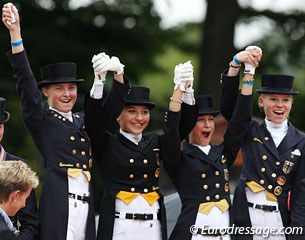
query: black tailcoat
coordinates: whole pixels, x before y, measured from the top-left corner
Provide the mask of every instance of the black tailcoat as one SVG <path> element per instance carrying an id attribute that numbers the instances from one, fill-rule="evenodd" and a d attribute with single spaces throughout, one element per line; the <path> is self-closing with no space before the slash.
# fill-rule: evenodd
<path id="1" fill-rule="evenodd" d="M 165 114 L 165 120 L 164 135 L 159 135 L 155 133 L 144 134 L 142 139 L 137 146 L 118 132 L 114 134 L 107 131 L 106 130 L 119 115 L 125 104 L 124 99 L 128 92 L 128 86 L 114 82 L 112 89 L 104 104 L 102 99 L 98 101 L 87 96 L 85 107 L 86 119 L 85 123 L 87 131 L 92 142 L 92 152 L 93 156 L 97 161 L 100 167 L 101 175 L 104 187 L 104 194 L 100 212 L 100 218 L 97 239 L 112 240 L 115 208 L 115 199 L 118 192 L 122 190 L 130 192 L 147 193 L 155 191 L 162 197 L 159 200 L 161 216 L 162 240 L 167 239 L 165 209 L 162 196 L 160 192 L 158 181 L 160 166 L 160 160 L 170 156 L 176 156 L 179 152 L 180 142 L 178 138 L 178 129 L 180 113 L 169 112 Z"/>
<path id="2" fill-rule="evenodd" d="M 291 203 L 291 222 L 290 226 L 292 227 L 296 227 L 302 229 L 302 233 L 294 234 L 289 236 L 288 239 L 291 240 L 305 240 L 305 178 L 302 179 L 302 180 L 296 183 L 296 186 L 293 186 L 293 190 L 291 196 L 292 196 Z M 303 167 L 301 167 L 302 171 L 304 176 L 305 172 Z"/>
<path id="3" fill-rule="evenodd" d="M 229 170 L 235 159 L 244 139 L 244 136 L 248 129 L 251 121 L 252 105 L 252 96 L 246 96 L 240 95 L 238 99 L 235 111 L 228 125 L 227 131 L 224 136 L 224 141 L 219 145 L 212 145 L 208 156 L 196 146 L 185 142 L 183 146 L 183 151 L 180 160 L 170 158 L 173 162 L 165 164 L 168 169 L 182 201 L 182 209 L 174 229 L 170 237 L 173 240 L 184 240 L 191 239 L 190 227 L 195 224 L 198 209 L 200 204 L 211 201 L 216 202 L 225 199 L 230 203 L 229 182 Z M 189 117 L 190 115 L 182 111 L 182 117 Z"/>
<path id="4" fill-rule="evenodd" d="M 239 227 L 252 227 L 248 209 L 248 205 L 245 190 L 245 181 L 254 181 L 258 184 L 277 197 L 278 204 L 284 227 L 290 226 L 290 216 L 287 205 L 288 193 L 291 189 L 299 163 L 304 161 L 305 153 L 305 143 L 304 139 L 305 135 L 296 129 L 292 124 L 288 122 L 288 132 L 277 148 L 272 138 L 266 127 L 265 122 L 260 124 L 256 121 L 252 121 L 244 142 L 242 146 L 243 163 L 242 172 L 236 189 L 234 195 L 232 211 L 233 215 L 233 223 Z M 222 109 L 224 105 L 234 105 L 238 89 L 235 84 L 232 84 L 232 80 L 224 77 L 222 84 L 231 85 L 231 94 L 222 95 L 222 99 L 221 112 L 225 112 L 225 116 L 230 116 L 230 110 L 226 110 Z M 240 235 L 236 238 L 244 240 L 253 239 L 252 235 Z M 234 87 L 236 88 L 234 92 Z"/>
<path id="5" fill-rule="evenodd" d="M 9 228 L 6 223 L 2 215 L 0 213 L 0 239 L 3 240 L 16 240 L 17 238 L 14 234 Z"/>
<path id="6" fill-rule="evenodd" d="M 43 109 L 41 103 L 42 98 L 35 79 L 31 70 L 25 51 L 16 54 L 8 53 L 8 57 L 12 66 L 15 78 L 18 80 L 17 87 L 18 92 L 21 98 L 21 108 L 24 120 L 38 149 L 45 161 L 46 172 L 45 173 L 39 208 L 40 220 L 41 225 L 40 230 L 40 239 L 45 240 L 62 240 L 66 239 L 68 216 L 68 183 L 67 168 L 75 168 L 83 170 L 90 170 L 92 163 L 90 149 L 90 141 L 84 129 L 84 118 L 83 114 L 73 114 L 73 123 L 54 111 L 49 109 Z M 91 240 L 95 239 L 95 225 L 93 192 L 89 183 L 90 200 L 88 216 L 79 216 L 87 219 L 86 240 Z"/>
<path id="7" fill-rule="evenodd" d="M 25 207 L 20 209 L 14 217 L 10 217 L 15 227 L 17 228 L 17 221 L 20 223 L 19 232 L 20 230 L 18 239 L 23 240 L 34 240 L 38 239 L 39 227 L 39 217 L 37 209 L 37 205 L 35 192 L 36 191 L 32 190 L 30 196 L 27 198 Z M 6 152 L 6 159 L 4 160 L 20 160 L 26 162 L 25 160 L 21 158 Z"/>

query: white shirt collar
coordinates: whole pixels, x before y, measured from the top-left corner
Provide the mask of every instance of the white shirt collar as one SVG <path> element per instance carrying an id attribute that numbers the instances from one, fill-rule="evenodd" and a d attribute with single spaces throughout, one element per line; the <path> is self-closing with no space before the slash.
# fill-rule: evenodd
<path id="1" fill-rule="evenodd" d="M 5 211 L 1 208 L 0 209 L 0 213 L 3 217 L 5 222 L 11 231 L 14 231 L 15 230 L 13 224 L 8 216 Z"/>
<path id="2" fill-rule="evenodd" d="M 142 138 L 142 133 L 137 135 L 129 133 L 126 132 L 121 129 L 120 128 L 120 133 L 125 137 L 137 145 L 138 145 L 138 142 L 140 142 Z"/>
<path id="3" fill-rule="evenodd" d="M 270 121 L 266 119 L 265 120 L 265 121 L 267 129 L 271 135 L 276 146 L 277 147 L 278 147 L 283 139 L 286 135 L 288 131 L 288 123 L 287 118 L 283 123 L 279 124 L 275 123 Z"/>
<path id="4" fill-rule="evenodd" d="M 58 111 L 58 110 L 51 107 L 48 108 L 57 112 L 66 118 L 71 122 L 73 122 L 72 112 L 70 111 L 66 113 L 64 112 Z"/>
<path id="5" fill-rule="evenodd" d="M 275 123 L 271 121 L 266 118 L 265 117 L 265 122 L 268 129 L 270 128 L 271 129 L 280 129 L 284 130 L 288 128 L 288 121 L 287 119 L 281 123 Z"/>
<path id="6" fill-rule="evenodd" d="M 207 155 L 208 155 L 211 148 L 211 145 L 204 146 L 196 145 L 198 144 L 194 144 L 192 145 L 196 146 L 203 152 Z"/>

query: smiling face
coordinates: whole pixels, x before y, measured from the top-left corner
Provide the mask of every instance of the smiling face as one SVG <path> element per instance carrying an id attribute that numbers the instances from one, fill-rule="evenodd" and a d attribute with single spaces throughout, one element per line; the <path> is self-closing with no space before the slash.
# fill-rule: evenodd
<path id="1" fill-rule="evenodd" d="M 259 97 L 258 102 L 259 106 L 264 109 L 264 112 L 268 120 L 278 124 L 283 123 L 289 116 L 292 106 L 293 102 L 293 98 L 292 95 L 282 94 L 263 94 Z"/>
<path id="2" fill-rule="evenodd" d="M 48 98 L 48 102 L 49 106 L 61 112 L 70 112 L 75 104 L 75 103 L 77 99 L 77 85 L 74 83 L 63 83 L 59 84 L 54 84 L 47 86 L 43 88 L 42 89 L 43 94 Z"/>
<path id="3" fill-rule="evenodd" d="M 210 144 L 211 138 L 213 134 L 215 128 L 214 117 L 213 115 L 202 115 L 197 117 L 197 121 L 195 126 L 192 130 L 189 136 L 189 142 L 192 144 L 194 144 L 202 146 L 206 146 Z"/>
<path id="4" fill-rule="evenodd" d="M 128 133 L 134 134 L 136 135 L 142 133 L 147 126 L 149 122 L 150 118 L 150 111 L 148 107 L 144 106 L 138 106 L 132 105 L 130 106 L 125 106 L 117 120 L 122 130 Z"/>

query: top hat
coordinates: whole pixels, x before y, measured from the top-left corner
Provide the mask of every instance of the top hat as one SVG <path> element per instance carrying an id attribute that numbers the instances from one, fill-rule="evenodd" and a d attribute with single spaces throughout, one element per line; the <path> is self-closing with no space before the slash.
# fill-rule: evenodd
<path id="1" fill-rule="evenodd" d="M 207 95 L 203 95 L 195 97 L 198 114 L 199 115 L 211 115 L 215 116 L 220 112 L 217 110 L 213 109 L 212 98 L 211 96 Z"/>
<path id="2" fill-rule="evenodd" d="M 42 81 L 37 84 L 40 89 L 48 85 L 54 84 L 65 83 L 79 83 L 85 81 L 82 79 L 76 79 L 76 64 L 71 62 L 60 62 L 62 63 L 58 63 L 46 65 L 42 66 L 40 70 L 41 76 Z"/>
<path id="3" fill-rule="evenodd" d="M 284 94 L 295 95 L 299 93 L 298 91 L 294 91 L 292 87 L 293 87 L 294 76 L 287 75 L 273 74 L 275 75 L 269 74 L 267 75 L 263 75 L 261 81 L 261 88 L 256 90 L 257 93 L 265 93 Z"/>
<path id="4" fill-rule="evenodd" d="M 9 112 L 5 111 L 5 106 L 6 100 L 4 98 L 0 97 L 0 124 L 6 123 L 9 120 L 10 116 Z"/>
<path id="5" fill-rule="evenodd" d="M 139 86 L 132 86 L 130 91 L 126 98 L 125 105 L 135 105 L 146 106 L 150 109 L 154 108 L 157 105 L 153 102 L 149 101 L 150 88 Z"/>

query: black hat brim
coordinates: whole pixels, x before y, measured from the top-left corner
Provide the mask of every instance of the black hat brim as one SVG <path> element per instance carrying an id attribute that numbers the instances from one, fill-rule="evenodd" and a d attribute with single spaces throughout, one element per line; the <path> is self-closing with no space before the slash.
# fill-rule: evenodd
<path id="1" fill-rule="evenodd" d="M 74 79 L 63 79 L 55 80 L 57 79 L 50 81 L 42 81 L 38 83 L 37 84 L 38 88 L 41 89 L 44 87 L 48 86 L 49 85 L 59 84 L 64 83 L 74 83 L 78 84 L 84 82 L 84 79 L 76 79 L 72 78 Z"/>
<path id="2" fill-rule="evenodd" d="M 8 122 L 9 118 L 10 120 L 10 116 L 9 112 L 5 111 L 4 112 L 4 118 L 2 119 L 0 119 L 0 124 L 4 124 L 4 123 Z"/>
<path id="3" fill-rule="evenodd" d="M 125 106 L 135 105 L 136 106 L 146 106 L 150 109 L 154 108 L 156 105 L 154 102 L 149 102 L 145 101 L 141 102 L 137 101 L 126 101 Z"/>
<path id="4" fill-rule="evenodd" d="M 300 93 L 297 91 L 290 91 L 275 89 L 258 89 L 257 88 L 256 93 L 262 94 L 263 93 L 278 94 L 294 95 L 296 95 Z"/>
<path id="5" fill-rule="evenodd" d="M 215 116 L 219 114 L 219 111 L 213 110 L 209 111 L 200 111 L 198 112 L 198 116 L 207 115 L 211 115 L 215 117 Z"/>

